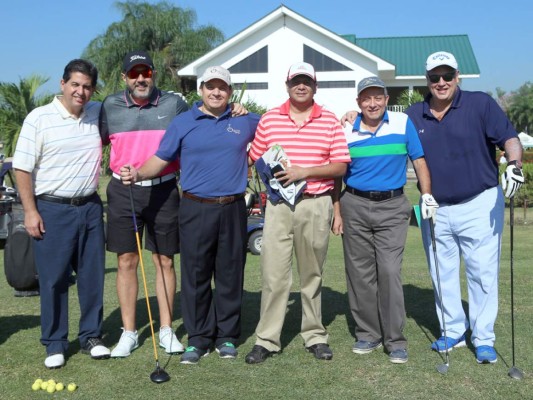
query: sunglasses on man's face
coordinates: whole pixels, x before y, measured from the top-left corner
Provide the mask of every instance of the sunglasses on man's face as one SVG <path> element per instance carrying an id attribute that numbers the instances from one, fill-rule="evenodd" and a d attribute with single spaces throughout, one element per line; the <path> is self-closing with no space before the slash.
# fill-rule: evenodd
<path id="1" fill-rule="evenodd" d="M 445 82 L 449 82 L 453 80 L 454 79 L 456 75 L 456 71 L 452 71 L 454 72 L 450 72 L 443 74 L 435 74 L 427 75 L 428 78 L 431 83 L 436 83 L 440 82 L 441 77 Z"/>
<path id="2" fill-rule="evenodd" d="M 143 67 L 139 68 L 133 68 L 129 71 L 127 73 L 127 77 L 130 79 L 136 79 L 142 74 L 144 78 L 151 78 L 153 74 L 153 73 L 152 69 L 146 67 Z"/>

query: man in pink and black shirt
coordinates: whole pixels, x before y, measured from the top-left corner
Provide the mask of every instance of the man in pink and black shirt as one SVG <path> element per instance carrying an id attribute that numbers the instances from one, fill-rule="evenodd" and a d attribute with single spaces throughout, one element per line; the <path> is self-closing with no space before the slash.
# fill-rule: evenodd
<path id="1" fill-rule="evenodd" d="M 123 330 L 119 343 L 112 351 L 111 357 L 128 357 L 138 346 L 138 337 L 136 329 L 136 305 L 138 290 L 137 268 L 139 260 L 129 198 L 129 189 L 120 182 L 120 167 L 127 164 L 138 168 L 155 153 L 166 129 L 175 116 L 188 110 L 188 106 L 178 95 L 160 90 L 155 86 L 156 70 L 150 57 L 145 51 L 135 51 L 124 56 L 122 77 L 126 86 L 125 90 L 109 96 L 104 100 L 100 116 L 100 133 L 104 145 L 110 144 L 110 167 L 114 175 L 107 189 L 108 208 L 107 219 L 107 250 L 117 253 L 118 262 L 117 281 L 117 292 L 121 310 Z M 179 167 L 177 160 L 169 164 L 157 177 L 136 183 L 132 188 L 139 233 L 146 234 L 145 247 L 151 251 L 156 273 L 156 292 L 159 308 L 160 320 L 159 343 L 167 353 L 183 352 L 184 348 L 171 328 L 176 281 L 173 257 L 179 252 L 178 215 L 180 200 L 175 174 Z"/>

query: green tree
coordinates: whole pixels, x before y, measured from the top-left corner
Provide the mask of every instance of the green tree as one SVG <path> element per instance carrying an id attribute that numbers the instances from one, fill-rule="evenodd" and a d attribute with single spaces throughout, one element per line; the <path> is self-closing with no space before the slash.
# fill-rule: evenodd
<path id="1" fill-rule="evenodd" d="M 405 110 L 406 107 L 407 108 L 413 104 L 424 100 L 424 98 L 422 94 L 416 90 L 410 91 L 409 89 L 405 89 L 407 90 L 402 91 L 398 97 L 397 100 L 397 104 L 403 106 Z"/>
<path id="2" fill-rule="evenodd" d="M 516 92 L 513 92 L 509 100 L 509 104 L 506 111 L 509 118 L 517 131 L 525 131 L 529 133 L 533 127 L 533 85 L 531 82 L 527 82 L 519 88 Z"/>
<path id="3" fill-rule="evenodd" d="M 169 90 L 179 90 L 187 92 L 175 71 L 191 62 L 223 42 L 224 36 L 220 30 L 210 25 L 197 27 L 197 16 L 194 10 L 177 7 L 166 2 L 151 4 L 145 2 L 131 1 L 113 3 L 120 11 L 123 17 L 121 21 L 111 24 L 104 34 L 98 36 L 92 40 L 84 51 L 82 57 L 89 59 L 98 67 L 100 80 L 103 85 L 102 93 L 111 93 L 120 89 L 123 84 L 121 79 L 122 59 L 129 51 L 138 50 L 146 50 L 151 55 L 158 73 L 157 80 L 158 87 Z"/>
<path id="4" fill-rule="evenodd" d="M 4 82 L 0 82 L 0 132 L 4 145 L 4 153 L 7 157 L 12 155 L 25 118 L 34 108 L 47 104 L 52 100 L 53 94 L 35 95 L 38 89 L 50 79 L 35 74 L 25 78 L 21 78 L 19 84 Z"/>

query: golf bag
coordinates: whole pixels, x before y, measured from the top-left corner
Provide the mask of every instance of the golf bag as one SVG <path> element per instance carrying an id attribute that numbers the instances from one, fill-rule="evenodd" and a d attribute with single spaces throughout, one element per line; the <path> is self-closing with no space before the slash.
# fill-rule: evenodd
<path id="1" fill-rule="evenodd" d="M 24 212 L 20 203 L 14 201 L 10 215 L 11 218 L 8 224 L 8 235 L 5 246 L 4 253 L 4 266 L 7 283 L 17 291 L 30 291 L 37 290 L 39 286 L 38 276 L 35 265 L 33 253 L 33 240 L 27 232 L 24 226 Z"/>

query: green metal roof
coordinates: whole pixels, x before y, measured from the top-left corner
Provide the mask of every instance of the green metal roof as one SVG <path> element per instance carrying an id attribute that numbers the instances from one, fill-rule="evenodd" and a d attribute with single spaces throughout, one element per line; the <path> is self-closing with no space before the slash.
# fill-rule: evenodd
<path id="1" fill-rule="evenodd" d="M 396 76 L 402 76 L 425 75 L 425 63 L 428 56 L 432 53 L 438 51 L 447 51 L 453 54 L 456 58 L 459 65 L 459 70 L 462 75 L 479 75 L 480 71 L 471 45 L 467 35 L 422 36 L 416 37 L 392 37 L 370 38 L 358 38 L 354 34 L 349 35 L 340 35 L 345 39 L 396 66 Z"/>

